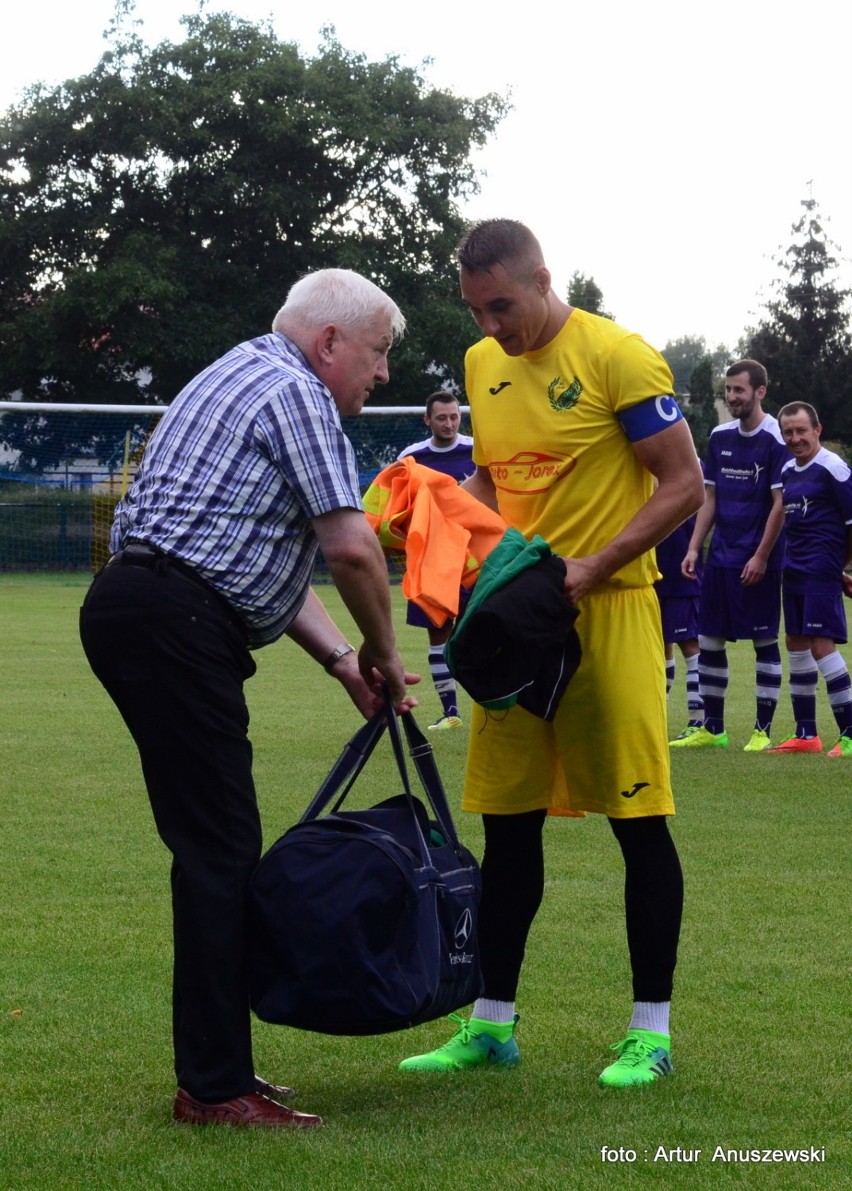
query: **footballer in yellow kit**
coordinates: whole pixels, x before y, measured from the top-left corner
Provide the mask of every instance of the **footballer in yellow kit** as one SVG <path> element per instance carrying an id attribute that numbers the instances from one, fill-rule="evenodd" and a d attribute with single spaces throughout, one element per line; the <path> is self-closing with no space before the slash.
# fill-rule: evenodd
<path id="1" fill-rule="evenodd" d="M 625 1036 L 610 1048 L 617 1056 L 597 1076 L 600 1086 L 623 1088 L 649 1084 L 672 1073 L 670 1014 L 683 902 L 683 877 L 667 817 L 673 811 L 665 714 L 662 631 L 653 581 L 658 577 L 653 547 L 701 505 L 705 487 L 692 440 L 672 394 L 672 377 L 662 358 L 639 337 L 608 321 L 573 308 L 556 294 L 539 242 L 527 227 L 515 220 L 485 220 L 470 227 L 457 251 L 461 296 L 484 337 L 466 356 L 466 384 L 472 412 L 475 470 L 463 487 L 526 536 L 541 534 L 565 564 L 564 595 L 580 611 L 575 623 L 584 655 L 550 723 L 514 706 L 506 714 L 474 709 L 463 806 L 482 813 L 484 845 L 477 935 L 483 986 L 469 1016 L 442 1047 L 402 1060 L 400 1070 L 421 1073 L 518 1064 L 516 999 L 530 931 L 545 893 L 544 827 L 547 811 L 605 816 L 624 861 L 624 907 L 633 1003 Z M 564 979 L 555 1000 L 569 1006 L 574 980 Z M 575 921 L 582 915 L 572 894 L 566 916 Z M 581 832 L 560 833 L 567 845 L 577 845 Z"/>
<path id="2" fill-rule="evenodd" d="M 490 473 L 502 517 L 528 537 L 539 533 L 557 554 L 578 558 L 593 554 L 613 539 L 652 497 L 655 479 L 638 460 L 631 441 L 669 426 L 681 416 L 672 394 L 672 376 L 663 358 L 638 336 L 605 319 L 575 308 L 557 335 L 542 348 L 512 357 L 493 337 L 483 339 L 466 353 L 466 385 L 473 423 L 474 461 Z M 499 719 L 474 709 L 463 808 L 484 813 L 518 813 L 547 807 L 557 812 L 598 812 L 616 818 L 674 813 L 667 742 L 662 640 L 658 605 L 652 584 L 659 576 L 652 548 L 627 562 L 581 600 L 576 626 L 584 652 L 581 665 L 562 697 L 555 721 L 550 725 L 518 707 Z"/>

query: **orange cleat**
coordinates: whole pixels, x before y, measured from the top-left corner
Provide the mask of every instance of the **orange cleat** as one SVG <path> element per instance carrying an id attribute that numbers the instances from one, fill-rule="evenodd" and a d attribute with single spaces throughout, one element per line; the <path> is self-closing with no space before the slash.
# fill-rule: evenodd
<path id="1" fill-rule="evenodd" d="M 819 736 L 801 738 L 796 736 L 792 736 L 776 746 L 765 749 L 766 753 L 821 753 L 823 747 Z"/>

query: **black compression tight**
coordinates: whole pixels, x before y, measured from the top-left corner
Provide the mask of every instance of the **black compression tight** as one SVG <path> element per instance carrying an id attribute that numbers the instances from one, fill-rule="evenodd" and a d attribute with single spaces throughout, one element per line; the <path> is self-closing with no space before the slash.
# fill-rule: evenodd
<path id="1" fill-rule="evenodd" d="M 485 849 L 482 863 L 483 889 L 480 910 L 479 935 L 485 998 L 514 1001 L 528 935 L 543 896 L 544 874 L 542 830 L 546 814 L 544 810 L 515 815 L 484 815 Z M 609 820 L 625 860 L 625 905 L 628 943 L 633 977 L 633 1000 L 670 1001 L 683 903 L 683 882 L 679 859 L 664 816 L 642 818 Z"/>
<path id="2" fill-rule="evenodd" d="M 625 860 L 625 904 L 627 935 L 632 973 L 633 997 L 635 1001 L 663 1002 L 671 1000 L 683 904 L 683 878 L 677 850 L 669 832 L 665 815 L 643 818 L 609 820 Z"/>
<path id="3" fill-rule="evenodd" d="M 542 832 L 546 811 L 542 810 L 515 815 L 484 814 L 485 847 L 482 864 L 483 883 L 479 919 L 479 938 L 485 997 L 506 1001 L 514 1001 L 529 931 L 543 896 L 544 872 Z"/>

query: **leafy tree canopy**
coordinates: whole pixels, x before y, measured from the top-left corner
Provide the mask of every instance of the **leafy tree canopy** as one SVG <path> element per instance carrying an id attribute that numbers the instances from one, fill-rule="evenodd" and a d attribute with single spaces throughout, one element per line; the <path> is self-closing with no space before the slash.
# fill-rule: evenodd
<path id="1" fill-rule="evenodd" d="M 568 304 L 589 312 L 612 320 L 615 316 L 603 309 L 603 293 L 592 276 L 587 276 L 576 270 L 569 282 L 567 298 Z"/>
<path id="2" fill-rule="evenodd" d="M 280 41 L 267 23 L 253 24 L 227 12 L 184 16 L 185 40 L 148 47 L 135 31 L 132 0 L 119 0 L 106 51 L 92 72 L 53 88 L 36 83 L 0 121 L 0 395 L 59 401 L 169 401 L 195 373 L 235 343 L 266 331 L 289 286 L 306 271 L 329 266 L 355 268 L 389 291 L 409 318 L 410 332 L 392 355 L 392 382 L 382 394 L 386 401 L 409 403 L 442 384 L 459 382 L 464 351 L 476 330 L 458 301 L 453 249 L 463 227 L 456 203 L 478 189 L 470 152 L 485 142 L 508 108 L 496 94 L 470 100 L 429 87 L 419 73 L 391 57 L 377 63 L 343 49 L 329 27 L 316 58 L 302 57 L 295 45 Z"/>
<path id="3" fill-rule="evenodd" d="M 709 436 L 719 419 L 716 404 L 718 393 L 718 382 L 714 378 L 715 367 L 713 358 L 707 354 L 697 362 L 690 375 L 687 388 L 688 396 L 682 403 L 683 412 L 690 428 L 699 458 L 705 458 Z"/>
<path id="4" fill-rule="evenodd" d="M 815 199 L 802 200 L 803 214 L 792 227 L 793 241 L 777 262 L 782 275 L 775 285 L 775 295 L 766 305 L 766 319 L 746 336 L 744 353 L 764 363 L 770 376 L 769 398 L 774 409 L 792 400 L 803 400 L 817 407 L 826 437 L 852 441 L 852 337 L 849 312 L 850 291 L 836 288 L 833 275 L 838 263 L 832 253 L 834 248 L 823 227 Z"/>
<path id="5" fill-rule="evenodd" d="M 697 367 L 706 359 L 710 360 L 712 381 L 718 380 L 723 374 L 730 357 L 727 348 L 720 343 L 714 350 L 709 348 L 703 336 L 685 335 L 675 340 L 668 341 L 661 353 L 665 358 L 673 374 L 676 393 L 682 395 L 692 394 L 691 379 Z M 703 370 L 699 375 L 703 384 Z"/>

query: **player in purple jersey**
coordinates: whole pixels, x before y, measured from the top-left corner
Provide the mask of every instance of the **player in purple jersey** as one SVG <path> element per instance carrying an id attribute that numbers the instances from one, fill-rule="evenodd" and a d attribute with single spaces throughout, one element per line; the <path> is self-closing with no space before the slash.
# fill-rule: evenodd
<path id="1" fill-rule="evenodd" d="M 696 526 L 682 564 L 683 575 L 694 578 L 699 555 L 710 528 L 714 527 L 703 578 L 699 617 L 699 683 L 705 707 L 704 725 L 695 731 L 688 728 L 670 744 L 674 747 L 726 747 L 729 743 L 724 721 L 724 707 L 729 677 L 726 640 L 751 639 L 756 659 L 756 714 L 753 732 L 743 751 L 763 751 L 771 745 L 770 733 L 781 684 L 781 663 L 778 636 L 780 620 L 780 577 L 783 564 L 781 470 L 788 457 L 776 420 L 761 409 L 769 380 L 762 363 L 746 359 L 731 365 L 726 373 L 725 398 L 734 420 L 716 427 L 710 435 L 705 470 L 706 500 L 696 519 Z"/>
<path id="2" fill-rule="evenodd" d="M 431 433 L 429 438 L 405 448 L 399 455 L 398 459 L 411 458 L 420 464 L 448 475 L 460 484 L 476 470 L 472 460 L 473 438 L 459 433 L 460 407 L 457 398 L 445 391 L 438 391 L 427 397 L 424 421 Z M 458 713 L 456 684 L 450 673 L 444 658 L 443 648 L 454 626 L 454 621 L 450 620 L 439 629 L 416 604 L 409 602 L 406 623 L 427 629 L 429 641 L 428 662 L 431 676 L 442 705 L 442 714 L 436 722 L 430 726 L 430 730 L 462 728 L 462 721 Z"/>
<path id="3" fill-rule="evenodd" d="M 843 595 L 852 596 L 852 577 L 844 572 L 852 559 L 852 470 L 838 455 L 820 446 L 821 425 L 814 407 L 801 401 L 783 406 L 777 418 L 791 456 L 782 472 L 787 548 L 783 576 L 783 599 L 787 649 L 790 661 L 790 684 L 796 733 L 770 751 L 774 753 L 822 752 L 816 724 L 816 689 L 822 673 L 840 737 L 827 755 L 834 758 L 852 756 L 852 685 L 846 663 L 835 646 L 848 640 Z"/>
<path id="4" fill-rule="evenodd" d="M 681 562 L 688 547 L 695 524 L 695 517 L 691 517 L 656 546 L 657 565 L 663 576 L 655 585 L 660 607 L 665 651 L 667 699 L 674 682 L 676 671 L 674 647 L 678 646 L 685 662 L 688 723 L 687 731 L 693 732 L 703 725 L 704 707 L 699 688 L 698 661 L 699 650 L 698 622 L 701 570 L 701 561 L 697 560 L 694 578 L 686 578 L 681 572 Z"/>

